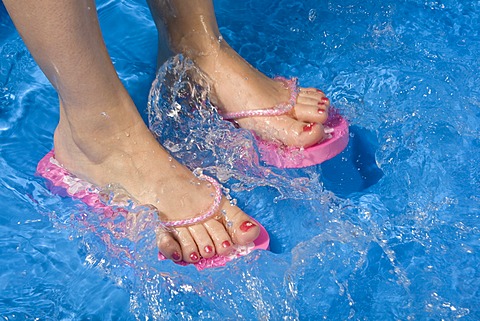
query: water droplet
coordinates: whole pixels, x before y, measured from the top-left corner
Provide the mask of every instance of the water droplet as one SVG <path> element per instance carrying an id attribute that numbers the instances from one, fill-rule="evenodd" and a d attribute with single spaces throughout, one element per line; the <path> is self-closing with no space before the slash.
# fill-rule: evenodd
<path id="1" fill-rule="evenodd" d="M 316 11 L 315 9 L 311 9 L 310 8 L 308 17 L 309 21 L 313 22 L 316 18 L 317 16 Z"/>

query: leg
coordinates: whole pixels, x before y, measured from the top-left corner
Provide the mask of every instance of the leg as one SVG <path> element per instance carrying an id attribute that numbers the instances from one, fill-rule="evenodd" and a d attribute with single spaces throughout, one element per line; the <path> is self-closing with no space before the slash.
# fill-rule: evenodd
<path id="1" fill-rule="evenodd" d="M 289 94 L 282 84 L 267 77 L 254 68 L 236 53 L 221 37 L 217 24 L 214 12 L 212 0 L 147 0 L 158 28 L 160 37 L 167 33 L 171 50 L 176 53 L 182 53 L 194 60 L 199 67 L 208 75 L 213 82 L 217 106 L 227 112 L 233 112 L 248 109 L 262 109 L 271 107 L 288 100 Z M 254 130 L 265 139 L 277 139 L 288 145 L 308 147 L 323 139 L 323 123 L 327 120 L 328 114 L 329 101 L 321 91 L 313 88 L 302 88 L 293 111 L 288 115 L 272 117 L 252 117 L 238 120 L 239 124 L 246 129 Z"/>
<path id="2" fill-rule="evenodd" d="M 98 24 L 94 0 L 40 0 L 36 1 L 16 0 L 5 0 L 4 3 L 21 35 L 38 63 L 59 94 L 60 104 L 60 121 L 54 135 L 54 143 L 57 159 L 74 174 L 99 186 L 114 183 L 119 184 L 143 204 L 152 204 L 169 220 L 186 219 L 210 207 L 212 200 L 212 188 L 203 181 L 197 180 L 190 171 L 170 158 L 168 154 L 157 142 L 144 123 L 128 94 L 118 78 L 107 52 Z M 222 198 L 221 207 L 233 223 L 233 228 L 228 228 L 220 221 L 212 219 L 187 227 L 178 228 L 176 233 L 162 233 L 158 238 L 159 247 L 164 255 L 175 260 L 197 261 L 200 255 L 208 258 L 216 253 L 225 254 L 230 250 L 229 243 L 246 244 L 257 238 L 259 231 L 257 226 L 247 229 L 249 217 Z"/>

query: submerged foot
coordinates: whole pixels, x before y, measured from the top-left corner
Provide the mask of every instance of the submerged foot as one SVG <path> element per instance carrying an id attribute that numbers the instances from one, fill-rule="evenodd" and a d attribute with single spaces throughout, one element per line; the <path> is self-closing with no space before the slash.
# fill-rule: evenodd
<path id="1" fill-rule="evenodd" d="M 198 50 L 198 44 L 182 43 L 178 50 L 194 60 L 197 65 L 206 73 L 213 83 L 214 95 L 214 103 L 219 107 L 220 112 L 227 113 L 237 112 L 246 110 L 269 109 L 289 101 L 291 94 L 283 82 L 270 79 L 254 68 L 241 57 L 224 41 L 202 41 L 202 48 Z M 315 144 L 323 139 L 325 135 L 323 125 L 328 118 L 329 100 L 322 91 L 314 88 L 300 88 L 294 107 L 289 113 L 278 116 L 267 116 L 247 117 L 235 120 L 242 127 L 253 131 L 263 139 L 268 140 L 275 140 L 290 146 L 308 147 Z"/>
<path id="2" fill-rule="evenodd" d="M 56 130 L 54 141 L 56 157 L 59 162 L 75 175 L 98 186 L 104 186 L 111 183 L 119 184 L 131 195 L 142 204 L 151 204 L 158 209 L 161 219 L 167 221 L 183 220 L 200 215 L 209 209 L 214 201 L 215 188 L 209 182 L 199 179 L 186 168 L 175 160 L 161 147 L 145 125 L 132 103 L 128 102 L 123 106 L 119 106 L 113 114 L 102 113 L 88 124 L 92 127 L 85 126 L 77 128 L 68 120 L 61 107 L 61 120 Z M 196 262 L 202 257 L 209 258 L 216 254 L 227 255 L 232 251 L 234 245 L 245 245 L 255 240 L 259 233 L 259 227 L 243 212 L 237 207 L 230 204 L 224 197 L 220 197 L 219 214 L 196 224 L 159 231 L 157 237 L 158 248 L 164 256 L 175 261 Z"/>

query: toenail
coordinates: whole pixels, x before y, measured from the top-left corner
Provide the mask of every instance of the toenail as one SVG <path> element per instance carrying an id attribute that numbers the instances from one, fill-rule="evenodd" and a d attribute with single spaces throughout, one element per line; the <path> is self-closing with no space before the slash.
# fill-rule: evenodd
<path id="1" fill-rule="evenodd" d="M 240 226 L 240 230 L 243 230 L 241 231 L 246 232 L 253 227 L 257 226 L 256 225 L 250 221 L 244 221 Z"/>
<path id="2" fill-rule="evenodd" d="M 172 255 L 172 259 L 175 261 L 179 261 L 181 258 L 180 254 L 178 252 L 174 252 Z"/>
<path id="3" fill-rule="evenodd" d="M 303 131 L 308 132 L 312 130 L 315 124 L 316 123 L 312 123 L 308 124 L 303 127 Z"/>
<path id="4" fill-rule="evenodd" d="M 208 245 L 204 247 L 205 254 L 206 253 L 211 253 L 213 250 L 212 246 Z"/>
<path id="5" fill-rule="evenodd" d="M 317 105 L 320 106 L 324 106 L 325 104 L 325 102 L 321 101 L 322 102 L 318 102 Z"/>
<path id="6" fill-rule="evenodd" d="M 320 115 L 321 114 L 325 113 L 325 110 L 322 108 L 318 108 L 317 111 Z"/>
<path id="7" fill-rule="evenodd" d="M 194 252 L 190 254 L 190 259 L 193 261 L 197 261 L 199 258 L 198 254 L 195 252 Z"/>
<path id="8" fill-rule="evenodd" d="M 322 97 L 321 100 L 325 102 L 329 101 L 330 100 L 326 97 Z"/>
<path id="9" fill-rule="evenodd" d="M 325 93 L 321 90 L 317 89 L 316 91 L 319 93 L 323 94 Z"/>
<path id="10" fill-rule="evenodd" d="M 225 241 L 221 244 L 223 248 L 227 248 L 231 246 L 230 242 L 229 241 Z"/>

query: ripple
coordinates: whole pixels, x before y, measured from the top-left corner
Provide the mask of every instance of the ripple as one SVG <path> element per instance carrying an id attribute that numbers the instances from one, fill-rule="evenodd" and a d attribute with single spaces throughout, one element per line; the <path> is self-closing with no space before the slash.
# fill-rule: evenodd
<path id="1" fill-rule="evenodd" d="M 479 98 L 479 3 L 455 1 L 388 1 L 384 2 L 334 1 L 222 1 L 215 2 L 223 36 L 253 64 L 269 75 L 299 76 L 301 83 L 321 87 L 353 124 L 351 149 L 332 162 L 312 169 L 283 171 L 266 167 L 255 159 L 255 145 L 251 135 L 221 120 L 208 99 L 208 83 L 200 79 L 198 87 L 190 86 L 188 80 L 195 68 L 183 61 L 167 64 L 162 71 L 169 89 L 160 81 L 155 85 L 150 124 L 174 155 L 194 169 L 199 167 L 219 177 L 244 211 L 256 216 L 268 230 L 272 239 L 272 251 L 255 253 L 235 261 L 224 268 L 199 273 L 192 267 L 180 268 L 170 262 L 157 262 L 154 246 L 130 241 L 120 229 L 108 230 L 116 224 L 78 202 L 51 195 L 41 179 L 33 177 L 36 162 L 52 145 L 51 137 L 58 114 L 55 94 L 35 65 L 0 5 L 0 200 L 4 207 L 0 219 L 0 282 L 2 286 L 0 306 L 4 319 L 171 319 L 279 319 L 302 320 L 324 318 L 361 319 L 475 319 L 478 315 L 479 211 L 480 179 Z M 156 34 L 144 1 L 99 1 L 101 24 L 117 70 L 145 117 L 150 82 L 155 76 Z"/>

